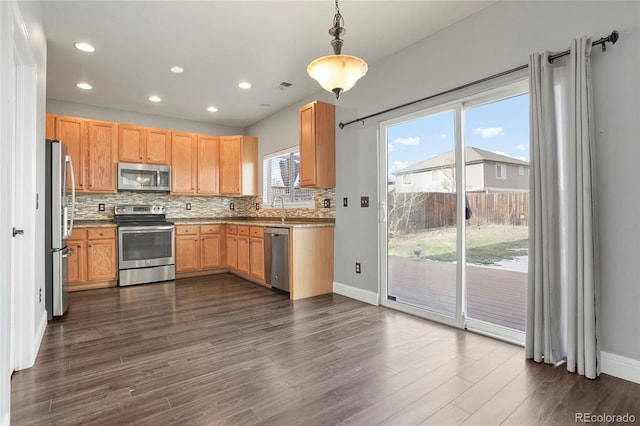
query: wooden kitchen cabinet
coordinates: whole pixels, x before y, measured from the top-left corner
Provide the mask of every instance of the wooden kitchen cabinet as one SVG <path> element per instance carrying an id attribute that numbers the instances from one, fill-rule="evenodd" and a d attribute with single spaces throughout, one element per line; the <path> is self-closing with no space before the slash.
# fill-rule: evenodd
<path id="1" fill-rule="evenodd" d="M 258 142 L 257 138 L 249 136 L 221 136 L 219 140 L 219 191 L 221 195 L 257 195 L 258 189 Z"/>
<path id="2" fill-rule="evenodd" d="M 179 132 L 172 132 L 172 152 L 171 156 L 172 174 L 172 185 L 171 194 L 183 194 L 188 195 L 195 194 L 196 190 L 197 162 L 197 134 Z"/>
<path id="3" fill-rule="evenodd" d="M 46 114 L 45 138 L 51 140 L 55 139 L 55 115 L 53 114 Z"/>
<path id="4" fill-rule="evenodd" d="M 118 273 L 117 258 L 116 228 L 99 227 L 99 228 L 75 229 L 69 240 L 70 254 L 68 259 L 69 287 L 71 291 L 108 287 L 117 285 L 117 277 Z"/>
<path id="5" fill-rule="evenodd" d="M 184 230 L 193 227 L 188 227 L 176 226 L 175 248 L 176 254 L 176 272 L 196 271 L 200 270 L 200 238 L 198 230 L 194 233 L 184 232 Z"/>
<path id="6" fill-rule="evenodd" d="M 75 229 L 68 241 L 69 250 L 68 263 L 68 280 L 69 286 L 73 289 L 74 284 L 81 284 L 86 282 L 86 231 Z"/>
<path id="7" fill-rule="evenodd" d="M 76 190 L 81 191 L 108 192 L 116 192 L 117 186 L 117 123 L 84 119 L 76 117 L 60 116 L 55 116 L 55 139 L 61 140 L 67 148 L 67 154 L 71 156 L 73 162 Z M 71 182 L 66 184 L 70 188 Z"/>
<path id="8" fill-rule="evenodd" d="M 299 113 L 299 137 L 300 159 L 300 187 L 332 188 L 336 186 L 335 167 L 335 105 L 314 101 L 300 108 Z"/>
<path id="9" fill-rule="evenodd" d="M 264 227 L 250 226 L 250 251 L 249 255 L 250 259 L 250 275 L 254 278 L 262 282 L 265 280 L 264 259 Z"/>
<path id="10" fill-rule="evenodd" d="M 240 225 L 238 226 L 237 249 L 237 271 L 244 274 L 249 275 L 250 271 L 250 251 L 249 244 L 250 240 L 249 233 L 249 226 Z"/>
<path id="11" fill-rule="evenodd" d="M 61 140 L 65 145 L 67 149 L 67 154 L 71 156 L 74 169 L 75 189 L 79 191 L 83 191 L 88 188 L 85 181 L 85 170 L 87 162 L 87 127 L 85 119 L 58 115 L 55 118 L 55 139 Z M 71 180 L 67 180 L 67 188 L 71 189 Z"/>
<path id="12" fill-rule="evenodd" d="M 221 225 L 204 225 L 200 227 L 201 239 L 201 269 L 211 269 L 223 267 L 223 262 L 222 255 L 223 251 L 221 235 Z"/>
<path id="13" fill-rule="evenodd" d="M 237 270 L 238 261 L 237 256 L 238 251 L 237 232 L 237 225 L 226 225 L 226 264 L 229 269 L 233 270 Z"/>
<path id="14" fill-rule="evenodd" d="M 118 127 L 118 149 L 119 161 L 124 162 L 144 164 L 153 164 L 170 165 L 171 151 L 171 131 L 162 129 L 151 128 L 126 124 L 120 124 Z"/>
<path id="15" fill-rule="evenodd" d="M 219 193 L 218 171 L 219 165 L 219 138 L 215 136 L 198 135 L 197 146 L 198 146 L 197 155 L 197 193 L 204 195 L 215 195 Z"/>
<path id="16" fill-rule="evenodd" d="M 204 271 L 223 267 L 222 256 L 224 249 L 222 245 L 222 232 L 221 225 L 180 225 L 176 227 L 176 272 L 193 272 Z"/>
<path id="17" fill-rule="evenodd" d="M 118 160 L 117 147 L 117 123 L 87 120 L 88 132 L 88 137 L 87 141 L 88 149 L 88 158 L 89 190 L 101 192 L 116 192 L 117 188 L 117 164 Z"/>

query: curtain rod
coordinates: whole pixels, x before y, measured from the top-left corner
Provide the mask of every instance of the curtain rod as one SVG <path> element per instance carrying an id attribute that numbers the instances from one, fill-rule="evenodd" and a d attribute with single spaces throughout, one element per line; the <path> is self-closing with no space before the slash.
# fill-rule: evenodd
<path id="1" fill-rule="evenodd" d="M 345 123 L 341 122 L 337 125 L 342 129 L 346 126 L 358 122 L 362 122 L 364 125 L 364 120 L 412 105 L 422 102 L 463 89 L 519 71 L 528 68 L 528 63 L 478 80 L 455 87 L 451 89 L 397 106 L 393 107 L 359 118 L 350 121 Z M 605 43 L 609 42 L 615 44 L 619 38 L 619 34 L 617 30 L 614 30 L 610 35 L 601 38 L 593 42 L 592 46 L 602 45 L 603 52 L 606 48 Z M 556 59 L 570 54 L 570 49 L 562 52 L 549 56 L 549 63 L 552 63 Z"/>

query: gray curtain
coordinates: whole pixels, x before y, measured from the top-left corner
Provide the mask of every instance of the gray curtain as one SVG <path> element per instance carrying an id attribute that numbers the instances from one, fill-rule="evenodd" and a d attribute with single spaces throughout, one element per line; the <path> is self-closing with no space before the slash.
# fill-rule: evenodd
<path id="1" fill-rule="evenodd" d="M 600 372 L 598 331 L 599 279 L 597 248 L 597 231 L 595 173 L 595 146 L 593 124 L 590 60 L 591 38 L 584 37 L 571 43 L 570 55 L 559 58 L 549 65 L 547 53 L 531 55 L 529 64 L 530 82 L 531 168 L 530 180 L 531 212 L 529 247 L 529 271 L 525 354 L 538 362 L 554 364 L 566 362 L 568 370 L 595 379 Z"/>

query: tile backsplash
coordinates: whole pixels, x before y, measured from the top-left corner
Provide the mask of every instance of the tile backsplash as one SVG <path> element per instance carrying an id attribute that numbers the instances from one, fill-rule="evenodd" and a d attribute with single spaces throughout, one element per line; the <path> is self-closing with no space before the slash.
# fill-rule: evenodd
<path id="1" fill-rule="evenodd" d="M 236 197 L 213 197 L 177 196 L 161 193 L 153 193 L 125 191 L 112 194 L 76 194 L 76 220 L 113 220 L 115 206 L 123 204 L 153 204 L 166 206 L 168 211 L 167 217 L 176 219 L 181 218 L 243 217 L 280 217 L 281 209 L 262 209 L 262 196 Z M 306 218 L 335 218 L 335 189 L 314 189 L 314 196 L 315 208 L 286 208 L 287 217 Z M 325 199 L 329 199 L 331 207 L 325 208 L 323 204 Z M 105 211 L 99 211 L 100 203 L 105 204 Z M 187 203 L 191 203 L 191 210 L 186 209 Z M 235 209 L 229 209 L 232 202 Z M 256 204 L 261 207 L 256 211 Z"/>

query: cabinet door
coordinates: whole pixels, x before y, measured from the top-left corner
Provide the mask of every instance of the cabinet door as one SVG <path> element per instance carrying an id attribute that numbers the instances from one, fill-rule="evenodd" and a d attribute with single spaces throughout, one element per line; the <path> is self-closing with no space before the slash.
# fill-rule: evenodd
<path id="1" fill-rule="evenodd" d="M 251 276 L 260 280 L 264 280 L 265 276 L 264 271 L 264 238 L 253 238 L 253 236 L 250 240 L 250 260 Z"/>
<path id="2" fill-rule="evenodd" d="M 227 262 L 227 267 L 233 270 L 237 270 L 238 260 L 238 254 L 237 250 L 238 246 L 237 235 L 227 235 L 226 238 Z"/>
<path id="3" fill-rule="evenodd" d="M 70 241 L 69 242 L 70 253 L 68 259 L 68 284 L 78 284 L 86 281 L 86 240 Z"/>
<path id="4" fill-rule="evenodd" d="M 300 158 L 301 162 L 300 167 L 300 186 L 310 186 L 315 185 L 316 179 L 316 164 L 315 160 L 316 156 L 315 131 L 315 104 L 312 103 L 301 108 L 299 114 L 299 138 Z"/>
<path id="5" fill-rule="evenodd" d="M 176 272 L 192 271 L 196 271 L 200 269 L 200 243 L 198 235 L 181 235 L 176 237 Z"/>
<path id="6" fill-rule="evenodd" d="M 56 116 L 55 120 L 56 130 L 56 138 L 62 141 L 65 145 L 67 149 L 67 154 L 71 156 L 73 162 L 75 182 L 77 190 L 83 190 L 87 189 L 85 186 L 86 148 L 86 125 L 85 120 L 76 117 Z M 67 188 L 70 189 L 71 185 L 70 178 L 67 182 Z"/>
<path id="7" fill-rule="evenodd" d="M 146 162 L 150 164 L 154 164 L 171 165 L 171 134 L 170 130 L 147 128 Z"/>
<path id="8" fill-rule="evenodd" d="M 198 135 L 198 155 L 197 192 L 200 194 L 214 195 L 219 193 L 218 175 L 219 161 L 219 137 Z"/>
<path id="9" fill-rule="evenodd" d="M 87 281 L 104 281 L 115 280 L 117 277 L 117 268 L 116 241 L 112 239 L 107 240 L 89 240 L 87 251 Z"/>
<path id="10" fill-rule="evenodd" d="M 219 171 L 220 181 L 220 194 L 241 194 L 242 163 L 241 161 L 242 155 L 241 148 L 242 138 L 239 136 L 231 136 L 227 137 L 220 137 L 220 167 Z"/>
<path id="11" fill-rule="evenodd" d="M 237 268 L 238 272 L 244 273 L 248 275 L 250 271 L 249 256 L 249 236 L 240 236 L 240 234 L 237 238 Z"/>
<path id="12" fill-rule="evenodd" d="M 222 263 L 220 245 L 220 234 L 201 235 L 201 269 L 209 269 L 221 267 Z"/>
<path id="13" fill-rule="evenodd" d="M 197 148 L 197 138 L 195 134 L 172 132 L 172 193 L 177 194 L 191 194 L 195 193 Z"/>
<path id="14" fill-rule="evenodd" d="M 118 155 L 119 161 L 134 163 L 145 163 L 145 149 L 147 133 L 144 127 L 123 124 L 118 127 Z"/>
<path id="15" fill-rule="evenodd" d="M 89 191 L 96 191 L 115 192 L 117 185 L 117 174 L 116 170 L 117 164 L 117 124 L 108 122 L 88 121 L 89 181 Z"/>

